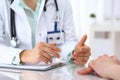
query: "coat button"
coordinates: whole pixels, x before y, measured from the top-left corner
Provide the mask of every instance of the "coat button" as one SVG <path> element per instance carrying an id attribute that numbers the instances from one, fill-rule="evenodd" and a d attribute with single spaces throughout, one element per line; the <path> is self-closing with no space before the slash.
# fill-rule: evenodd
<path id="1" fill-rule="evenodd" d="M 40 36 L 42 36 L 41 32 L 39 35 Z"/>

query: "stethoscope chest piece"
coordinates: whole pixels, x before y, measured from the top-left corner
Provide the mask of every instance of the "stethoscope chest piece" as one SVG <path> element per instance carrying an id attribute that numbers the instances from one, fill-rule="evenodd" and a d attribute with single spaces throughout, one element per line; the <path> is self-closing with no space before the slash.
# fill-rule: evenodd
<path id="1" fill-rule="evenodd" d="M 20 41 L 13 37 L 10 42 L 12 47 L 16 48 L 17 47 L 20 45 Z"/>

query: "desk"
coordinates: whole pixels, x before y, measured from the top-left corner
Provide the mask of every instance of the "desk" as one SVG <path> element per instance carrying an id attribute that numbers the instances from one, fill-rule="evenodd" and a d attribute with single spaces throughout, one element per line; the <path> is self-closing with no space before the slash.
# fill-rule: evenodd
<path id="1" fill-rule="evenodd" d="M 69 64 L 58 68 L 47 71 L 36 71 L 20 70 L 11 70 L 10 72 L 4 71 L 1 67 L 0 70 L 0 80 L 105 80 L 103 79 L 93 75 L 79 75 L 78 76 L 77 71 L 84 68 L 86 66 L 78 66 L 73 64 Z M 11 72 L 12 71 L 14 72 Z"/>

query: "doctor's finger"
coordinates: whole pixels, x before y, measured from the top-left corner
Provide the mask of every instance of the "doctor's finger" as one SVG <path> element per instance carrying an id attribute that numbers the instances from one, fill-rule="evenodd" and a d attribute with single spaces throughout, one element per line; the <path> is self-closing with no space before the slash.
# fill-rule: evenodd
<path id="1" fill-rule="evenodd" d="M 90 57 L 78 57 L 74 58 L 77 62 L 82 61 L 83 62 L 87 62 L 89 58 Z"/>
<path id="2" fill-rule="evenodd" d="M 59 52 L 61 51 L 60 48 L 58 48 L 56 44 L 50 44 L 46 43 L 45 42 L 44 47 L 47 47 Z"/>
<path id="3" fill-rule="evenodd" d="M 50 48 L 46 47 L 44 47 L 43 51 L 44 49 L 44 53 L 45 52 L 51 55 L 52 56 L 56 56 L 54 57 L 60 58 L 59 52 L 56 51 Z"/>
<path id="4" fill-rule="evenodd" d="M 80 50 L 80 51 L 87 52 L 91 50 L 89 46 L 85 45 L 81 47 Z"/>
<path id="5" fill-rule="evenodd" d="M 75 53 L 74 52 L 73 57 L 89 57 L 91 54 L 91 52 L 81 52 L 79 53 Z"/>
<path id="6" fill-rule="evenodd" d="M 48 53 L 44 52 L 43 51 L 42 56 L 43 56 L 48 59 L 49 62 L 52 63 L 52 58 Z"/>
<path id="7" fill-rule="evenodd" d="M 46 57 L 42 56 L 40 59 L 40 63 L 42 61 L 46 63 L 47 65 L 49 61 Z"/>
<path id="8" fill-rule="evenodd" d="M 75 63 L 79 65 L 83 65 L 86 64 L 86 61 L 80 61 L 82 60 L 77 61 L 79 60 L 74 60 L 74 64 Z"/>
<path id="9" fill-rule="evenodd" d="M 84 45 L 86 40 L 87 40 L 87 35 L 84 35 L 78 43 L 77 45 L 79 46 L 83 46 Z"/>

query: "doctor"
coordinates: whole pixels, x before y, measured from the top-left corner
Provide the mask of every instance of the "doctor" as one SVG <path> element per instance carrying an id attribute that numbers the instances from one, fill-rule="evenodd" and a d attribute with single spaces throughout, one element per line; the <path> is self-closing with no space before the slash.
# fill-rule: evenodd
<path id="1" fill-rule="evenodd" d="M 63 58 L 67 60 L 71 60 L 77 64 L 78 64 L 82 65 L 86 63 L 89 58 L 90 54 L 90 48 L 84 44 L 87 38 L 85 34 L 79 42 L 78 41 L 75 35 L 74 29 L 72 12 L 70 2 L 69 0 L 1 0 L 0 5 L 0 63 L 15 64 L 25 63 L 34 64 L 41 62 L 45 62 L 46 63 L 51 62 L 52 64 L 52 56 L 59 58 Z"/>

